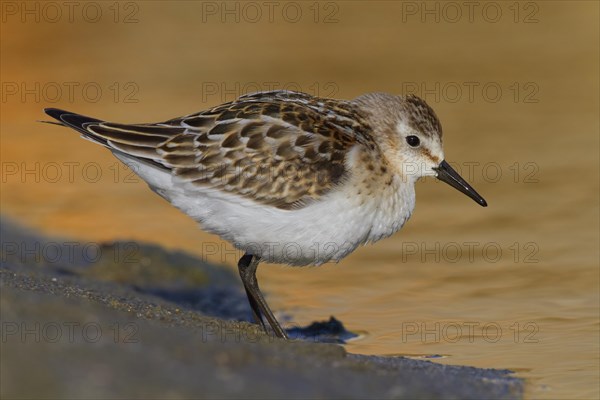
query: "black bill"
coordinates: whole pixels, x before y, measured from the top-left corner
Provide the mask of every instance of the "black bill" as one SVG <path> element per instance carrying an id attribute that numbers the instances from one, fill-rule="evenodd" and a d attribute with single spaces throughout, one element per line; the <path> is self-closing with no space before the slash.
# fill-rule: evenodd
<path id="1" fill-rule="evenodd" d="M 482 206 L 485 207 L 488 205 L 484 198 L 477 193 L 448 163 L 444 159 L 435 170 L 437 173 L 437 178 L 453 187 L 468 196 Z"/>

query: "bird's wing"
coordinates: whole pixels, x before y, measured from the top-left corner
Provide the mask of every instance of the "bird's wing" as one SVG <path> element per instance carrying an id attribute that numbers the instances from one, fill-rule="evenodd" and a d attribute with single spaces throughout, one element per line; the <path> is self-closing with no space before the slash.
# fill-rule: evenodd
<path id="1" fill-rule="evenodd" d="M 47 113 L 65 124 L 78 130 L 86 137 L 116 151 L 169 171 L 173 175 L 199 188 L 213 188 L 263 204 L 283 209 L 299 208 L 322 196 L 345 179 L 348 173 L 345 161 L 349 149 L 365 139 L 364 131 L 368 128 L 348 103 L 324 99 L 320 101 L 303 94 L 294 95 L 287 92 L 272 92 L 244 96 L 234 102 L 224 104 L 210 110 L 156 124 L 127 125 L 105 122 L 52 109 Z"/>

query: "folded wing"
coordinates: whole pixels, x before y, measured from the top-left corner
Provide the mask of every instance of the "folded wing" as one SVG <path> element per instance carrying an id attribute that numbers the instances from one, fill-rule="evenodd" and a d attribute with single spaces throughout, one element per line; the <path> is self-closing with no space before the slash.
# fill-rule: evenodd
<path id="1" fill-rule="evenodd" d="M 300 94 L 295 98 L 287 92 L 284 97 L 260 95 L 251 95 L 206 111 L 156 124 L 136 124 L 128 125 L 107 122 L 57 109 L 46 109 L 46 113 L 66 125 L 79 131 L 82 136 L 117 152 L 170 172 L 174 176 L 200 189 L 209 187 L 283 209 L 299 208 L 322 196 L 345 179 L 348 173 L 345 163 L 345 158 L 350 147 L 361 141 L 354 131 L 366 128 L 348 116 L 349 110 L 342 108 L 346 114 L 335 111 L 328 103 L 310 104 L 307 95 Z"/>

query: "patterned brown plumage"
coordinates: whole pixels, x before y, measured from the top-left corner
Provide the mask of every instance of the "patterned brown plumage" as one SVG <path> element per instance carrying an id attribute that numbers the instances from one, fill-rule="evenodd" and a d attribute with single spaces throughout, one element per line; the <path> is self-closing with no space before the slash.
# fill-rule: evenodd
<path id="1" fill-rule="evenodd" d="M 126 125 L 104 122 L 86 124 L 85 129 L 92 137 L 104 140 L 109 147 L 135 157 L 145 159 L 171 171 L 173 175 L 201 187 L 209 187 L 249 198 L 257 202 L 283 209 L 302 207 L 319 198 L 344 180 L 348 172 L 345 163 L 348 149 L 359 142 L 372 150 L 377 147 L 369 133 L 371 129 L 357 106 L 348 101 L 319 98 L 296 92 L 273 91 L 247 95 L 209 110 L 157 124 Z"/>

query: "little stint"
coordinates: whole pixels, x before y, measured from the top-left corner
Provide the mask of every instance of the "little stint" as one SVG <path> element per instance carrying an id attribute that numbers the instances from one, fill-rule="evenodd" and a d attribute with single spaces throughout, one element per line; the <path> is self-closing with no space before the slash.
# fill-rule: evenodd
<path id="1" fill-rule="evenodd" d="M 250 94 L 207 110 L 159 123 L 145 124 L 124 124 L 108 122 L 53 108 L 44 111 L 63 125 L 76 129 L 83 137 L 106 147 L 146 182 L 152 190 L 198 222 L 204 230 L 218 235 L 246 253 L 238 262 L 239 272 L 256 320 L 267 330 L 266 319 L 277 336 L 287 338 L 286 332 L 276 320 L 259 289 L 255 271 L 260 261 L 301 266 L 340 260 L 361 245 L 388 237 L 400 229 L 409 218 L 415 206 L 415 182 L 421 177 L 434 176 L 462 192 L 484 207 L 487 202 L 444 160 L 441 125 L 433 110 L 421 99 L 413 95 L 399 96 L 381 93 L 369 93 L 350 101 L 314 97 L 303 92 L 272 91 Z"/>

